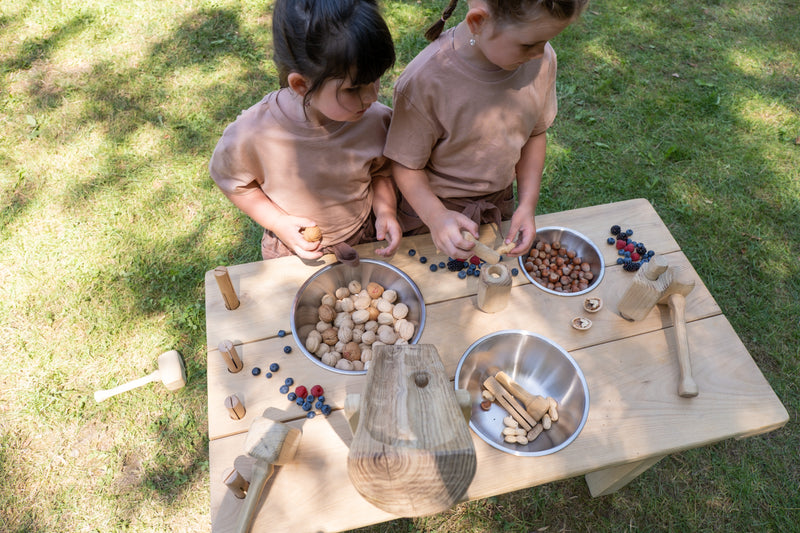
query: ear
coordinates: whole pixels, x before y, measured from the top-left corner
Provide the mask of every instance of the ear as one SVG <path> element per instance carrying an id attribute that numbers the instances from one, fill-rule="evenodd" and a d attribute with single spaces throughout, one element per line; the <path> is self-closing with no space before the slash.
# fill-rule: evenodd
<path id="1" fill-rule="evenodd" d="M 290 72 L 287 77 L 288 87 L 294 92 L 300 96 L 305 96 L 309 89 L 311 85 L 308 79 L 300 74 L 296 72 Z"/>
<path id="2" fill-rule="evenodd" d="M 490 19 L 490 15 L 486 8 L 482 4 L 469 9 L 465 17 L 465 20 L 472 35 L 479 35 L 489 20 Z"/>

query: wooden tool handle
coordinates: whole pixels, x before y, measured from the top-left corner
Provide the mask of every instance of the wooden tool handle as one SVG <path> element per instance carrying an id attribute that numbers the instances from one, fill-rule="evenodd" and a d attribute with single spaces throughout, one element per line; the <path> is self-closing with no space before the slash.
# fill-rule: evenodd
<path id="1" fill-rule="evenodd" d="M 98 402 L 104 401 L 104 400 L 116 395 L 133 389 L 147 384 L 160 379 L 160 372 L 157 370 L 148 375 L 129 382 L 108 390 L 102 390 L 94 392 L 94 399 Z"/>
<path id="2" fill-rule="evenodd" d="M 250 529 L 254 517 L 259 504 L 264 486 L 274 470 L 273 464 L 263 461 L 255 461 L 253 468 L 249 488 L 244 501 L 234 530 L 238 533 L 247 533 Z"/>
<path id="3" fill-rule="evenodd" d="M 681 294 L 671 294 L 668 298 L 668 303 L 674 328 L 677 347 L 678 360 L 680 371 L 680 379 L 678 387 L 678 392 L 681 397 L 694 397 L 698 395 L 699 391 L 697 384 L 693 378 L 689 350 L 685 318 L 685 297 Z"/>
<path id="4" fill-rule="evenodd" d="M 493 249 L 477 240 L 472 234 L 467 231 L 462 231 L 463 238 L 474 243 L 473 253 L 485 261 L 489 264 L 497 264 L 500 260 L 500 254 Z"/>
<path id="5" fill-rule="evenodd" d="M 546 398 L 539 396 L 535 396 L 527 391 L 504 372 L 500 371 L 495 376 L 498 382 L 502 385 L 516 398 L 525 406 L 526 410 L 531 417 L 538 422 L 549 409 L 549 403 Z"/>

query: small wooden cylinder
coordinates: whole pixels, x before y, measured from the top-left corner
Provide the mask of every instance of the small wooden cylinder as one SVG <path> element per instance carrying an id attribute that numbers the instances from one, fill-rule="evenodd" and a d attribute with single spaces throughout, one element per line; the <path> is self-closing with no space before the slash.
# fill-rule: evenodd
<path id="1" fill-rule="evenodd" d="M 505 264 L 499 263 L 492 265 L 484 265 L 481 270 L 477 299 L 477 304 L 479 309 L 487 313 L 493 313 L 502 310 L 507 306 L 510 297 L 511 285 L 511 277 L 508 268 Z"/>
<path id="2" fill-rule="evenodd" d="M 223 266 L 220 266 L 214 269 L 214 275 L 221 293 L 227 309 L 233 310 L 239 307 L 240 303 L 233 286 L 227 268 Z"/>
<path id="3" fill-rule="evenodd" d="M 228 467 L 223 473 L 223 482 L 237 499 L 244 499 L 249 486 L 249 482 L 233 467 Z"/>
<path id="4" fill-rule="evenodd" d="M 235 420 L 240 420 L 245 417 L 246 412 L 245 408 L 241 401 L 236 394 L 232 394 L 225 399 L 224 403 L 229 412 L 230 417 Z"/>
<path id="5" fill-rule="evenodd" d="M 655 256 L 650 262 L 645 264 L 636 274 L 618 304 L 618 310 L 620 315 L 628 321 L 638 321 L 644 319 L 656 305 L 658 301 L 669 286 L 672 278 L 671 271 L 668 270 L 668 264 L 662 256 Z"/>
<path id="6" fill-rule="evenodd" d="M 225 340 L 219 343 L 218 348 L 228 368 L 229 372 L 233 373 L 237 373 L 242 370 L 243 366 L 241 358 L 232 342 L 228 340 Z"/>

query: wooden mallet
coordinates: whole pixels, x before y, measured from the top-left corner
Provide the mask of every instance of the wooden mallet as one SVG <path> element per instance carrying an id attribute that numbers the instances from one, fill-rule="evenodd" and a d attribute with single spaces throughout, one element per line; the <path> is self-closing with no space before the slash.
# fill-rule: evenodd
<path id="1" fill-rule="evenodd" d="M 186 374 L 183 359 L 180 353 L 174 349 L 161 354 L 158 358 L 158 369 L 148 375 L 108 390 L 102 390 L 94 392 L 94 398 L 98 403 L 113 396 L 147 384 L 151 382 L 160 380 L 168 390 L 173 391 L 181 388 L 186 385 Z"/>
<path id="2" fill-rule="evenodd" d="M 699 392 L 697 384 L 693 378 L 689 350 L 685 316 L 685 298 L 693 289 L 695 285 L 695 280 L 673 276 L 669 285 L 656 303 L 669 306 L 671 318 L 673 323 L 677 348 L 678 361 L 680 370 L 680 379 L 678 387 L 678 392 L 681 397 L 692 397 L 697 396 Z"/>
<path id="3" fill-rule="evenodd" d="M 252 423 L 245 441 L 244 451 L 256 460 L 253 465 L 249 487 L 235 528 L 235 532 L 246 533 L 250 529 L 264 486 L 274 470 L 274 465 L 282 465 L 292 461 L 298 449 L 302 434 L 300 429 L 290 427 L 280 422 L 262 417 Z"/>

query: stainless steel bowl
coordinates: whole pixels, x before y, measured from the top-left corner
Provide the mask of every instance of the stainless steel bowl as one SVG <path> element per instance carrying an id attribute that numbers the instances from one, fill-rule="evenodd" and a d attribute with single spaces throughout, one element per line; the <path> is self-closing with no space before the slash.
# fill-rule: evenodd
<path id="1" fill-rule="evenodd" d="M 537 229 L 535 242 L 541 240 L 550 243 L 559 241 L 563 247 L 576 252 L 585 262 L 589 263 L 594 278 L 585 290 L 571 292 L 561 292 L 550 289 L 536 281 L 524 267 L 528 253 L 519 257 L 519 264 L 521 272 L 536 286 L 547 293 L 563 296 L 575 296 L 587 293 L 598 286 L 604 275 L 605 268 L 602 254 L 599 249 L 589 238 L 578 232 L 569 228 L 552 226 Z"/>
<path id="2" fill-rule="evenodd" d="M 309 331 L 314 328 L 318 320 L 318 310 L 323 294 L 334 294 L 337 288 L 347 286 L 351 281 L 358 280 L 365 289 L 369 282 L 375 282 L 387 289 L 395 290 L 398 296 L 397 301 L 406 304 L 409 309 L 406 319 L 415 326 L 415 333 L 408 343 L 413 344 L 418 342 L 424 326 L 426 313 L 423 297 L 418 287 L 407 274 L 391 264 L 381 261 L 369 259 L 362 259 L 357 267 L 348 266 L 341 263 L 336 263 L 322 268 L 310 277 L 300 288 L 294 300 L 290 320 L 292 333 L 300 349 L 311 361 L 325 369 L 336 373 L 357 375 L 365 374 L 367 370 L 359 371 L 342 370 L 324 364 L 318 357 L 305 348 L 305 340 Z"/>
<path id="3" fill-rule="evenodd" d="M 475 433 L 491 446 L 508 453 L 520 456 L 540 456 L 550 454 L 562 449 L 572 442 L 579 434 L 586 422 L 589 410 L 589 391 L 584 375 L 576 362 L 564 349 L 541 335 L 521 330 L 505 330 L 490 334 L 473 343 L 466 351 L 458 364 L 455 377 L 455 388 L 469 390 L 472 400 L 470 426 Z M 484 411 L 480 406 L 484 380 L 502 370 L 531 394 L 554 398 L 558 403 L 559 420 L 528 445 L 510 444 L 505 442 L 502 433 L 504 427 L 503 420 L 509 414 L 497 402 L 493 402 L 489 411 Z"/>

